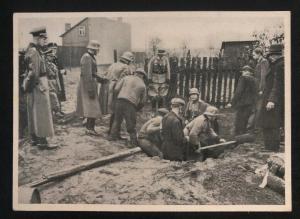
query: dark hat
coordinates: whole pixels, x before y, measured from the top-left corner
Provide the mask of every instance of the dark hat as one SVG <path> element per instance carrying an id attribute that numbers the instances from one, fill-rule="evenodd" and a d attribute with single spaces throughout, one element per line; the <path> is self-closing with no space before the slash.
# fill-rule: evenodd
<path id="1" fill-rule="evenodd" d="M 248 65 L 246 65 L 242 67 L 241 71 L 248 71 L 252 73 L 254 72 L 254 69 Z"/>
<path id="2" fill-rule="evenodd" d="M 47 38 L 46 27 L 42 26 L 44 27 L 41 27 L 35 28 L 31 30 L 30 35 L 31 33 L 33 37 L 42 37 Z"/>
<path id="3" fill-rule="evenodd" d="M 167 52 L 163 49 L 158 49 L 157 55 L 158 54 L 160 54 L 165 55 L 166 53 Z"/>
<path id="4" fill-rule="evenodd" d="M 158 111 L 160 114 L 164 115 L 168 113 L 170 111 L 168 109 L 164 108 L 159 108 Z"/>
<path id="5" fill-rule="evenodd" d="M 59 46 L 55 43 L 51 42 L 47 44 L 47 47 L 50 48 L 56 48 Z"/>
<path id="6" fill-rule="evenodd" d="M 283 46 L 282 44 L 274 44 L 270 46 L 268 53 L 269 55 L 272 54 L 282 54 Z"/>

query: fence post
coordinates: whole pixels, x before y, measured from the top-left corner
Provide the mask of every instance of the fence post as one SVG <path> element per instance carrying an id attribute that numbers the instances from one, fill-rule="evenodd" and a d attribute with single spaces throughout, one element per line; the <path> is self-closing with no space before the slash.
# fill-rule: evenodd
<path id="1" fill-rule="evenodd" d="M 212 57 L 209 57 L 208 67 L 207 72 L 207 93 L 206 98 L 207 102 L 211 103 L 209 102 L 211 102 L 210 98 L 211 86 L 211 82 L 212 66 Z"/>
<path id="2" fill-rule="evenodd" d="M 233 95 L 233 91 L 234 91 L 232 88 L 233 76 L 234 72 L 232 66 L 230 69 L 229 76 L 230 74 L 229 83 L 229 89 L 228 102 L 232 102 L 231 101 Z"/>
<path id="3" fill-rule="evenodd" d="M 201 77 L 200 78 L 201 74 L 200 76 L 201 72 L 201 68 L 200 70 L 201 66 L 201 58 L 199 57 L 197 57 L 196 73 L 196 86 L 195 86 L 199 91 L 200 89 L 200 79 Z"/>
<path id="4" fill-rule="evenodd" d="M 217 84 L 217 104 L 216 104 L 218 108 L 221 106 L 221 96 L 222 86 L 223 70 L 222 62 L 223 61 L 219 60 L 217 70 L 217 77 L 218 75 L 217 81 L 218 79 Z"/>
<path id="5" fill-rule="evenodd" d="M 196 58 L 194 57 L 192 58 L 191 71 L 191 83 L 190 87 L 193 88 L 195 87 L 195 83 L 196 69 Z"/>
<path id="6" fill-rule="evenodd" d="M 228 68 L 226 68 L 224 72 L 224 85 L 223 102 L 222 101 L 223 108 L 224 108 L 227 102 L 226 99 L 227 93 L 227 89 L 228 75 Z"/>
<path id="7" fill-rule="evenodd" d="M 179 94 L 182 98 L 183 97 L 184 87 L 183 89 L 184 81 L 184 76 L 185 66 L 183 65 L 185 65 L 184 61 L 185 63 L 183 56 L 180 60 L 179 75 Z"/>
<path id="8" fill-rule="evenodd" d="M 118 62 L 117 61 L 117 50 L 115 48 L 113 51 L 114 59 L 114 63 Z"/>
<path id="9" fill-rule="evenodd" d="M 207 61 L 207 57 L 204 57 L 203 59 L 203 63 L 201 73 L 202 77 L 201 86 L 201 99 L 205 101 L 206 101 L 205 97 L 206 79 L 206 71 Z"/>
<path id="10" fill-rule="evenodd" d="M 185 82 L 184 97 L 187 98 L 188 98 L 189 94 L 189 86 L 190 82 L 191 66 L 191 61 L 190 56 L 187 56 L 186 59 L 185 75 Z"/>
<path id="11" fill-rule="evenodd" d="M 216 88 L 217 74 L 218 63 L 218 59 L 219 58 L 215 57 L 213 59 L 213 68 L 212 72 L 213 76 L 212 87 L 212 104 L 215 104 L 216 102 L 216 92 L 217 86 Z"/>

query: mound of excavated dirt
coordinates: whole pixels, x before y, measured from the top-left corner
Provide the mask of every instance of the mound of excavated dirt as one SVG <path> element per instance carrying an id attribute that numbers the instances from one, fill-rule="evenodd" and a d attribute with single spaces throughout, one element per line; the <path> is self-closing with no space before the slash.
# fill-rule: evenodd
<path id="1" fill-rule="evenodd" d="M 261 183 L 261 179 L 253 171 L 267 162 L 270 154 L 259 153 L 261 146 L 259 142 L 243 144 L 226 150 L 216 159 L 209 158 L 203 162 L 190 161 L 186 162 L 174 162 L 162 160 L 157 157 L 150 158 L 142 153 L 133 156 L 121 161 L 80 173 L 66 179 L 40 187 L 41 191 L 42 203 L 88 203 L 111 204 L 202 204 L 284 204 L 284 197 L 268 188 L 261 189 L 257 186 Z M 82 120 L 73 116 L 76 102 L 76 91 L 79 75 L 78 69 L 68 74 L 66 78 L 67 102 L 63 102 L 63 109 L 70 116 L 68 121 L 62 124 L 55 124 L 56 136 L 50 141 L 60 146 L 55 150 L 43 150 L 30 146 L 28 140 L 22 140 L 19 147 L 19 186 L 41 178 L 44 175 L 95 159 L 129 149 L 125 141 L 110 142 L 106 140 L 109 118 L 105 117 L 98 120 L 96 130 L 102 134 L 98 137 L 84 136 L 84 129 L 81 124 Z M 230 139 L 232 135 L 233 112 L 224 110 L 224 116 L 220 118 L 220 124 L 221 136 Z M 138 130 L 143 123 L 150 118 L 149 105 L 138 114 L 137 126 Z"/>

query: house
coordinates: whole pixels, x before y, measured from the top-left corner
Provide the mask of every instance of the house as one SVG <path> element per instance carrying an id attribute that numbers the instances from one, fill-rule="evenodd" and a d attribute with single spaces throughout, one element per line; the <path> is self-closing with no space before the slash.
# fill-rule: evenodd
<path id="1" fill-rule="evenodd" d="M 254 41 L 226 41 L 222 42 L 221 48 L 220 51 L 220 59 L 221 57 L 226 64 L 228 64 L 239 63 L 241 60 L 250 58 L 249 57 L 249 55 L 251 56 L 254 48 L 258 43 L 258 41 Z"/>
<path id="2" fill-rule="evenodd" d="M 114 50 L 116 50 L 118 57 L 124 52 L 131 50 L 131 28 L 130 24 L 122 22 L 122 18 L 112 19 L 107 18 L 103 17 L 86 17 L 75 25 L 71 27 L 71 24 L 65 24 L 65 32 L 60 36 L 62 39 L 62 48 L 58 49 L 61 51 L 63 62 L 68 63 L 72 66 L 79 66 L 80 59 L 82 55 L 86 50 L 85 48 L 90 40 L 98 40 L 101 46 L 99 54 L 96 57 L 98 64 L 111 64 L 114 60 Z"/>

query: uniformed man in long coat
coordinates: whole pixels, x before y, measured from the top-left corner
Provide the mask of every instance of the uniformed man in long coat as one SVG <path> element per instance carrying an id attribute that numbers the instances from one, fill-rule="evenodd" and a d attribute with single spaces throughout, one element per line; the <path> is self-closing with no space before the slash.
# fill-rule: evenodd
<path id="1" fill-rule="evenodd" d="M 111 114 L 110 121 L 110 125 L 109 129 L 108 134 L 110 134 L 111 128 L 113 122 L 114 116 L 114 106 L 116 99 L 115 95 L 114 97 L 114 88 L 117 82 L 124 77 L 128 75 L 132 75 L 133 73 L 130 67 L 130 65 L 134 60 L 134 56 L 131 52 L 127 51 L 123 53 L 123 54 L 118 62 L 112 64 L 108 69 L 105 75 L 104 73 L 104 76 L 109 80 L 108 83 L 102 84 L 100 90 L 100 97 L 99 95 L 102 114 Z"/>
<path id="2" fill-rule="evenodd" d="M 263 55 L 263 49 L 259 47 L 254 49 L 253 54 L 253 58 L 258 61 L 255 67 L 254 75 L 258 82 L 257 99 L 256 103 L 255 112 L 251 117 L 250 122 L 251 122 L 250 127 L 250 128 L 255 127 L 253 128 L 257 128 L 257 119 L 258 119 L 262 109 L 262 95 L 265 88 L 265 80 L 266 76 L 270 70 L 270 66 L 269 62 Z"/>
<path id="3" fill-rule="evenodd" d="M 32 145 L 37 145 L 44 148 L 48 148 L 52 147 L 48 143 L 46 137 L 52 137 L 54 134 L 53 124 L 51 110 L 49 94 L 49 89 L 46 69 L 45 60 L 42 53 L 42 48 L 45 46 L 47 37 L 46 29 L 45 27 L 41 27 L 35 29 L 30 32 L 33 37 L 33 42 L 28 47 L 25 56 L 26 61 L 27 65 L 27 75 L 23 83 L 24 90 L 27 92 L 28 122 L 29 132 L 31 136 Z"/>
<path id="4" fill-rule="evenodd" d="M 185 101 L 180 98 L 173 98 L 171 101 L 171 111 L 166 115 L 164 117 L 162 121 L 162 132 L 161 130 L 163 140 L 162 147 L 163 158 L 168 160 L 179 161 L 183 161 L 185 157 L 187 139 L 185 138 L 183 130 L 184 126 L 184 121 L 182 120 L 182 116 L 184 109 Z"/>
<path id="5" fill-rule="evenodd" d="M 157 55 L 153 56 L 150 60 L 148 64 L 148 79 L 149 85 L 148 90 L 148 94 L 151 98 L 152 104 L 152 110 L 155 111 L 160 107 L 164 107 L 166 103 L 166 97 L 168 93 L 169 86 L 170 80 L 170 65 L 168 57 L 166 55 L 166 51 L 162 49 L 159 49 Z"/>
<path id="6" fill-rule="evenodd" d="M 270 151 L 278 151 L 280 147 L 280 127 L 284 127 L 284 57 L 282 53 L 283 45 L 279 44 L 275 44 L 270 46 L 268 55 L 268 59 L 270 62 L 270 70 L 266 76 L 265 81 L 265 87 L 263 91 L 262 98 L 262 111 L 259 117 L 259 123 L 263 130 L 263 134 L 265 147 L 265 150 Z"/>
<path id="7" fill-rule="evenodd" d="M 82 117 L 87 118 L 86 129 L 86 135 L 92 135 L 96 136 L 99 134 L 95 130 L 95 120 L 101 116 L 100 105 L 98 95 L 98 86 L 97 82 L 99 78 L 97 74 L 97 65 L 95 57 L 99 51 L 101 45 L 95 40 L 91 40 L 88 45 L 87 48 L 88 51 L 83 55 L 80 62 L 81 68 L 80 81 L 78 86 L 77 95 L 77 105 L 76 112 L 78 116 Z"/>

